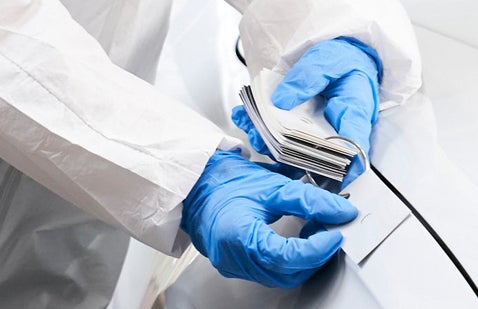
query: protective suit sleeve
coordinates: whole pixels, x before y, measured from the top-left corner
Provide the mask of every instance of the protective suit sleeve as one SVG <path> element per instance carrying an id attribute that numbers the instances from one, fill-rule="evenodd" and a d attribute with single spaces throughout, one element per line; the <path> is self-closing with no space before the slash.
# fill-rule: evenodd
<path id="1" fill-rule="evenodd" d="M 285 0 L 228 0 L 229 3 L 243 13 L 240 30 L 249 72 L 253 78 L 262 68 L 272 69 L 285 75 L 307 50 L 319 42 L 343 36 L 353 37 L 375 49 L 383 63 L 383 78 L 380 91 L 382 109 L 402 103 L 421 87 L 421 59 L 411 23 L 404 9 L 398 0 L 359 0 L 355 1 L 343 0 L 303 0 L 299 1 Z"/>
<path id="2" fill-rule="evenodd" d="M 141 241 L 169 254 L 178 256 L 188 243 L 188 238 L 178 228 L 181 216 L 181 203 L 201 174 L 206 163 L 216 149 L 232 149 L 240 143 L 225 135 L 211 123 L 188 108 L 159 93 L 152 86 L 113 64 L 98 43 L 72 19 L 64 7 L 57 0 L 39 1 L 0 1 L 0 157 L 65 199 L 106 221 L 122 228 Z"/>

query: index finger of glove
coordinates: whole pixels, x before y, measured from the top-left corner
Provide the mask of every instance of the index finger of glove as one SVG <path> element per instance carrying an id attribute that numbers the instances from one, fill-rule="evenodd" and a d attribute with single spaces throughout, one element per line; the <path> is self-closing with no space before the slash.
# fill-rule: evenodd
<path id="1" fill-rule="evenodd" d="M 378 99 L 378 83 L 376 78 L 372 78 L 360 71 L 354 71 L 349 74 L 334 82 L 335 83 L 323 93 L 326 101 L 326 107 L 324 113 L 326 118 L 329 122 L 341 136 L 349 138 L 360 145 L 367 155 L 370 147 L 370 137 L 373 125 L 377 118 L 379 97 Z"/>
<path id="2" fill-rule="evenodd" d="M 322 223 L 331 224 L 342 224 L 352 220 L 357 216 L 358 212 L 356 208 L 345 198 L 309 184 L 305 184 L 299 180 L 295 180 L 289 182 L 277 190 L 270 194 L 265 202 L 267 208 L 279 215 L 293 215 L 308 220 L 314 220 Z"/>

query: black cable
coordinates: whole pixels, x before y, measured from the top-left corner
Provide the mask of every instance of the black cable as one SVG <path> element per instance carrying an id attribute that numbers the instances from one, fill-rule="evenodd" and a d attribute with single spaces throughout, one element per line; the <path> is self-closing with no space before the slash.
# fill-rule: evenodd
<path id="1" fill-rule="evenodd" d="M 246 61 L 244 57 L 241 53 L 239 47 L 240 40 L 240 36 L 239 36 L 236 41 L 235 48 L 235 52 L 238 59 L 243 65 L 247 67 Z"/>
<path id="2" fill-rule="evenodd" d="M 398 190 L 395 186 L 378 171 L 379 170 L 372 165 L 371 166 L 372 169 L 379 178 L 400 200 L 409 208 L 412 213 L 431 235 L 446 254 L 464 278 L 471 288 L 478 298 L 478 287 L 462 265 L 458 259 L 438 234 L 418 211 L 414 207 Z"/>

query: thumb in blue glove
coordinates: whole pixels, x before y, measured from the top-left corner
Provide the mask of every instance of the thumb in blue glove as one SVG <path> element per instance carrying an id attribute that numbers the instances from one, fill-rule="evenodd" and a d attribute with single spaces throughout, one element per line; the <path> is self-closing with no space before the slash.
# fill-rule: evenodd
<path id="1" fill-rule="evenodd" d="M 238 152 L 217 151 L 210 159 L 203 173 L 188 196 L 183 203 L 183 214 L 181 226 L 190 236 L 195 247 L 226 277 L 240 278 L 260 283 L 270 287 L 293 288 L 310 277 L 339 249 L 342 239 L 341 233 L 334 231 L 329 232 L 322 229 L 320 224 L 342 224 L 357 217 L 357 210 L 346 199 L 315 187 L 270 171 L 241 157 Z M 294 215 L 313 222 L 317 228 L 310 230 L 310 225 L 301 233 L 303 238 L 284 238 L 276 233 L 268 226 L 284 215 Z"/>

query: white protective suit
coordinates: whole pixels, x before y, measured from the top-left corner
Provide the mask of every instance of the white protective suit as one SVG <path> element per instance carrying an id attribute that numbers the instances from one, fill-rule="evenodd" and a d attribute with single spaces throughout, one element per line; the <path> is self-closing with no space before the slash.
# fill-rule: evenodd
<path id="1" fill-rule="evenodd" d="M 178 102 L 159 93 L 152 85 L 162 44 L 166 34 L 171 1 L 144 0 L 0 0 L 0 157 L 5 161 L 0 164 L 0 307 L 75 307 L 87 308 L 104 307 L 109 302 L 129 238 L 103 222 L 119 228 L 141 241 L 169 255 L 180 256 L 190 242 L 179 228 L 182 201 L 196 181 L 209 157 L 217 149 L 231 149 L 240 145 L 239 141 L 226 135 L 212 123 Z M 383 61 L 384 76 L 381 88 L 382 107 L 400 104 L 421 86 L 421 65 L 412 27 L 400 3 L 395 0 L 330 1 L 326 0 L 274 0 L 230 1 L 243 15 L 240 30 L 249 71 L 253 77 L 263 67 L 283 73 L 314 43 L 342 35 L 352 36 L 375 48 Z M 85 214 L 70 205 L 81 207 Z"/>

